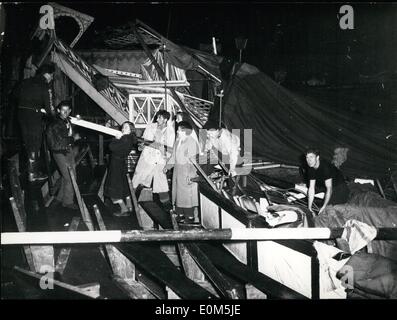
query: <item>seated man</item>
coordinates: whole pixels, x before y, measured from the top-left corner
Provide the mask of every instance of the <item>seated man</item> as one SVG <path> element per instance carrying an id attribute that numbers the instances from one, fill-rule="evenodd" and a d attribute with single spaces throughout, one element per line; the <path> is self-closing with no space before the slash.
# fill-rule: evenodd
<path id="1" fill-rule="evenodd" d="M 319 151 L 315 149 L 308 149 L 305 154 L 308 167 L 307 174 L 307 178 L 309 182 L 308 195 L 308 209 L 312 212 L 312 208 L 316 186 L 325 188 L 325 193 L 323 205 L 319 211 L 318 214 L 322 213 L 327 205 L 342 204 L 347 202 L 349 195 L 349 190 L 346 184 L 342 173 L 336 167 L 325 160 L 321 159 Z"/>
<path id="2" fill-rule="evenodd" d="M 212 151 L 216 153 L 220 152 L 223 156 L 219 159 L 223 162 L 230 165 L 229 174 L 232 178 L 237 175 L 236 170 L 236 166 L 238 162 L 242 160 L 240 157 L 240 141 L 239 137 L 233 134 L 228 130 L 224 128 L 220 128 L 216 122 L 209 120 L 206 124 L 204 128 L 207 129 L 207 138 L 204 149 L 204 152 Z"/>
<path id="3" fill-rule="evenodd" d="M 142 143 L 139 148 L 142 152 L 138 161 L 132 181 L 135 190 L 139 186 L 150 187 L 153 181 L 153 193 L 158 193 L 162 201 L 166 201 L 170 197 L 167 197 L 169 189 L 166 175 L 163 171 L 165 165 L 171 153 L 166 151 L 165 146 L 172 148 L 174 144 L 175 136 L 175 132 L 173 126 L 167 124 L 167 122 L 170 118 L 170 113 L 164 110 L 159 110 L 155 117 L 155 121 L 147 126 L 142 136 L 146 141 L 155 142 L 145 146 Z"/>
<path id="4" fill-rule="evenodd" d="M 61 186 L 56 199 L 56 203 L 62 204 L 62 206 L 71 209 L 78 209 L 78 205 L 74 203 L 74 191 L 68 168 L 70 166 L 76 175 L 74 154 L 73 149 L 73 141 L 74 143 L 72 126 L 69 117 L 71 111 L 71 107 L 70 103 L 66 101 L 62 101 L 57 108 L 58 114 L 52 123 L 47 127 L 47 138 L 49 147 L 52 152 L 55 161 L 61 174 Z"/>

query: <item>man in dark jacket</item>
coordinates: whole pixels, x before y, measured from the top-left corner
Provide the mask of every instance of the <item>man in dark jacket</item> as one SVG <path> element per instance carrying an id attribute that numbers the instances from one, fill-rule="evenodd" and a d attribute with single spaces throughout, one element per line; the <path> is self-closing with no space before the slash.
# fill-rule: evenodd
<path id="1" fill-rule="evenodd" d="M 71 167 L 75 175 L 76 175 L 74 154 L 72 150 L 74 140 L 73 135 L 72 126 L 69 117 L 71 111 L 71 107 L 70 103 L 66 101 L 63 101 L 57 106 L 58 114 L 54 121 L 48 126 L 47 133 L 47 139 L 50 150 L 52 151 L 53 157 L 57 165 L 62 176 L 61 185 L 56 201 L 57 204 L 62 204 L 63 207 L 74 209 L 78 209 L 77 205 L 74 202 L 74 191 L 68 168 Z"/>
<path id="2" fill-rule="evenodd" d="M 24 80 L 20 85 L 18 97 L 18 117 L 20 125 L 22 137 L 29 159 L 28 169 L 30 182 L 46 179 L 48 177 L 39 172 L 39 155 L 42 143 L 43 127 L 44 124 L 43 119 L 43 115 L 56 115 L 52 103 L 52 94 L 49 84 L 52 80 L 55 69 L 54 65 L 45 64 L 39 69 L 35 77 Z"/>

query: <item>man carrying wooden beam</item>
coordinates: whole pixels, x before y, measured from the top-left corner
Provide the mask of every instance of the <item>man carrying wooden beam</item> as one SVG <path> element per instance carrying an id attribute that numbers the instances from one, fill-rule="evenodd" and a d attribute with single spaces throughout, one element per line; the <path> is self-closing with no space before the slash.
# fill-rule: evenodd
<path id="1" fill-rule="evenodd" d="M 75 163 L 74 154 L 72 148 L 74 143 L 72 126 L 69 117 L 71 110 L 71 104 L 67 101 L 63 101 L 57 106 L 58 114 L 54 121 L 49 126 L 47 130 L 47 138 L 49 147 L 52 152 L 55 161 L 62 176 L 60 189 L 57 197 L 55 200 L 55 204 L 62 204 L 63 207 L 75 210 L 79 208 L 74 201 L 74 191 L 68 168 L 69 166 L 75 172 Z"/>

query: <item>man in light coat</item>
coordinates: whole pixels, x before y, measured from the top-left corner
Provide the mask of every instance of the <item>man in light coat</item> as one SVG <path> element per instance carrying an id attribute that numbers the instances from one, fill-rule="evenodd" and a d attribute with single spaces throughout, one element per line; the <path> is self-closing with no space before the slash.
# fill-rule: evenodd
<path id="1" fill-rule="evenodd" d="M 195 217 L 198 205 L 198 185 L 196 182 L 192 182 L 191 179 L 197 176 L 196 169 L 189 159 L 191 158 L 195 159 L 199 152 L 199 145 L 192 135 L 192 126 L 187 122 L 183 121 L 178 124 L 177 138 L 173 152 L 171 157 L 163 171 L 166 172 L 174 167 L 172 183 L 172 203 L 175 207 L 177 215 L 187 223 L 191 223 L 196 222 Z"/>

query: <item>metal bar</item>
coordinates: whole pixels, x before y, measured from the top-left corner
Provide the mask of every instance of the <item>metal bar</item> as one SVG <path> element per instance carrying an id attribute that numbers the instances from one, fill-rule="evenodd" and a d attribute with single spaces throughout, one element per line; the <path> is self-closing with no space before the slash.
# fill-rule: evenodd
<path id="1" fill-rule="evenodd" d="M 344 228 L 277 228 L 273 229 L 263 228 L 227 228 L 229 229 L 181 230 L 129 230 L 93 231 L 31 232 L 10 232 L 1 234 L 1 245 L 24 244 L 45 244 L 68 243 L 108 243 L 131 242 L 168 241 L 186 241 L 219 240 L 223 241 L 230 240 L 236 241 L 253 240 L 263 241 L 270 240 L 327 239 L 335 239 L 340 238 L 343 232 Z M 375 239 L 380 240 L 397 240 L 397 228 L 377 228 L 377 235 Z"/>

